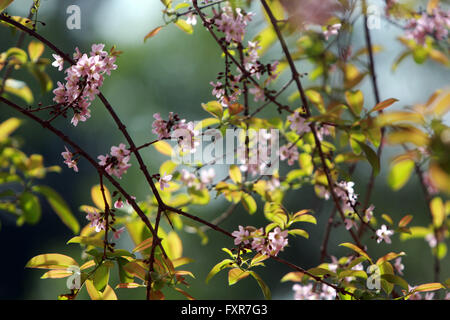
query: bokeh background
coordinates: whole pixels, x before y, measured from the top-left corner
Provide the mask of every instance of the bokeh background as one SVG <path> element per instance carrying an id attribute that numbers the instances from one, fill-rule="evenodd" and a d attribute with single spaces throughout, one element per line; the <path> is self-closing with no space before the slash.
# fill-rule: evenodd
<path id="1" fill-rule="evenodd" d="M 125 123 L 138 145 L 154 139 L 151 129 L 153 113 L 160 112 L 164 116 L 173 111 L 190 120 L 199 120 L 207 117 L 200 104 L 212 100 L 210 84 L 222 68 L 221 53 L 207 32 L 197 25 L 193 35 L 186 34 L 173 25 L 163 29 L 158 35 L 144 43 L 143 38 L 149 31 L 163 23 L 161 12 L 163 8 L 159 0 L 42 0 L 38 18 L 47 24 L 39 27 L 38 31 L 68 53 L 72 53 L 77 45 L 83 51 L 89 51 L 91 43 L 105 43 L 108 48 L 114 45 L 125 53 L 117 61 L 119 68 L 106 78 L 102 91 Z M 65 253 L 79 260 L 81 251 L 78 245 L 64 245 L 73 235 L 44 202 L 43 217 L 37 225 L 16 227 L 13 217 L 0 212 L 1 227 L 0 234 L 0 299 L 53 299 L 66 291 L 65 280 L 39 280 L 44 271 L 23 268 L 27 261 L 35 255 L 53 252 Z M 449 84 L 449 71 L 430 61 L 419 67 L 409 58 L 401 64 L 394 74 L 390 67 L 402 48 L 395 38 L 401 31 L 382 20 L 381 29 L 372 31 L 374 43 L 383 45 L 384 51 L 376 55 L 377 72 L 382 100 L 393 97 L 400 100 L 397 106 L 402 107 L 426 101 L 433 91 Z M 209 242 L 202 246 L 197 235 L 180 232 L 184 245 L 184 255 L 196 261 L 185 268 L 196 274 L 188 291 L 197 299 L 263 299 L 256 281 L 248 278 L 231 287 L 227 285 L 226 272 L 221 273 L 205 285 L 205 279 L 211 267 L 226 256 L 220 248 L 232 246 L 231 240 L 209 231 Z M 311 187 L 288 193 L 285 206 L 292 211 L 305 208 L 316 209 L 318 224 L 304 227 L 310 234 L 310 239 L 290 238 L 288 249 L 282 253 L 282 257 L 306 268 L 318 265 L 323 232 L 333 205 L 317 201 Z M 372 201 L 376 207 L 375 214 L 388 213 L 397 221 L 407 213 L 415 217 L 411 225 L 429 224 L 429 218 L 421 190 L 415 177 L 400 191 L 394 192 L 387 186 L 386 177 L 389 160 L 398 150 L 387 148 L 383 154 L 382 171 L 377 179 Z M 92 107 L 92 119 L 73 128 L 66 120 L 55 122 L 77 142 L 94 155 L 106 153 L 110 147 L 124 141 L 102 105 L 97 100 Z M 368 240 L 369 252 L 378 257 L 390 251 L 405 251 L 409 254 L 402 259 L 406 266 L 405 277 L 412 285 L 433 280 L 433 266 L 430 248 L 423 239 L 401 242 L 394 236 L 393 245 Z M 90 203 L 90 187 L 98 182 L 96 173 L 84 160 L 79 163 L 80 173 L 65 169 L 59 174 L 49 174 L 44 182 L 59 191 L 68 202 L 82 225 L 87 222 L 78 209 L 80 205 Z M 58 164 L 63 166 L 60 154 L 65 146 L 62 142 L 31 121 L 26 119 L 24 125 L 15 133 L 25 139 L 24 151 L 29 154 L 39 153 L 45 156 L 47 166 Z M 271 261 L 259 273 L 271 288 L 274 299 L 293 299 L 292 283 L 280 283 L 281 276 L 292 270 Z M 151 192 L 133 161 L 133 166 L 121 182 L 139 199 L 145 199 Z M 267 224 L 262 213 L 250 217 L 240 206 L 231 218 L 222 225 L 226 230 L 235 230 L 239 224 L 261 226 Z M 208 208 L 194 207 L 189 211 L 210 221 L 227 208 L 227 203 L 220 197 L 212 201 Z M 348 254 L 348 249 L 336 247 L 349 238 L 343 227 L 333 230 L 329 244 L 330 252 L 337 256 Z M 68 30 L 66 26 L 67 6 L 77 4 L 81 9 L 81 30 Z M 45 105 L 51 103 L 52 94 L 41 95 L 37 82 L 26 74 L 19 71 L 12 76 L 27 81 L 35 93 L 35 99 Z M 363 196 L 370 172 L 370 166 L 362 162 L 355 173 L 356 191 Z M 155 173 L 165 158 L 147 148 L 142 153 L 147 164 Z M 30 0 L 16 0 L 7 11 L 13 15 L 27 16 Z M 144 289 L 117 289 L 118 297 L 122 299 L 139 299 L 145 297 Z M 15 43 L 9 29 L 0 27 L 0 53 Z M 259 6 L 254 6 L 257 15 L 249 30 L 250 37 L 265 25 Z M 369 82 L 367 78 L 360 86 L 365 94 L 366 108 L 375 104 Z M 357 21 L 354 42 L 355 49 L 364 46 L 361 21 Z M 281 48 L 275 47 L 263 58 L 269 62 L 281 57 Z M 441 280 L 450 276 L 448 255 L 442 262 Z M 0 114 L 0 121 L 19 115 L 2 106 Z M 51 66 L 49 72 L 55 83 L 64 76 Z M 129 249 L 133 247 L 130 239 L 124 234 L 119 245 Z M 300 62 L 299 67 L 303 73 L 311 69 L 307 62 Z M 167 298 L 183 299 L 178 293 L 167 292 Z M 274 111 L 266 110 L 265 116 L 278 116 Z M 44 55 L 51 59 L 51 52 L 46 50 Z M 293 91 L 287 91 L 284 100 Z M 85 293 L 79 298 L 88 298 Z"/>

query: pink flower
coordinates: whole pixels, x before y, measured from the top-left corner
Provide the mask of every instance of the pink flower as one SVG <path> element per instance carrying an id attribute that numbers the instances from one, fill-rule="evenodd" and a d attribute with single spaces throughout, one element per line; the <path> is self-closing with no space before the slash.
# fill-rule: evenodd
<path id="1" fill-rule="evenodd" d="M 263 101 L 265 97 L 265 93 L 263 89 L 259 87 L 253 86 L 255 87 L 253 87 L 249 89 L 249 93 L 253 95 L 254 97 L 254 102 Z"/>
<path id="2" fill-rule="evenodd" d="M 319 294 L 315 292 L 314 292 L 312 283 L 310 283 L 307 285 L 294 284 L 292 289 L 295 291 L 294 299 L 297 300 L 320 300 Z"/>
<path id="3" fill-rule="evenodd" d="M 402 258 L 400 257 L 395 260 L 394 265 L 395 270 L 399 275 L 403 275 L 404 265 L 402 263 Z"/>
<path id="4" fill-rule="evenodd" d="M 62 71 L 64 62 L 64 60 L 61 56 L 54 54 L 51 55 L 53 56 L 55 60 L 52 64 L 52 66 L 57 67 L 58 69 L 58 71 Z"/>
<path id="5" fill-rule="evenodd" d="M 341 24 L 339 23 L 331 25 L 329 25 L 327 26 L 325 31 L 323 32 L 323 36 L 324 34 L 326 40 L 328 40 L 331 35 L 337 35 L 340 28 L 341 28 Z"/>
<path id="6" fill-rule="evenodd" d="M 427 35 L 435 38 L 438 40 L 443 40 L 447 38 L 448 34 L 448 28 L 450 28 L 450 17 L 449 13 L 439 9 L 435 8 L 430 16 L 427 12 L 422 13 L 421 17 L 417 19 L 410 19 L 405 27 L 407 30 L 405 34 L 406 38 L 416 40 L 419 44 L 424 45 Z"/>
<path id="7" fill-rule="evenodd" d="M 196 15 L 194 13 L 190 12 L 187 16 L 186 23 L 193 26 L 197 24 L 197 22 Z"/>
<path id="8" fill-rule="evenodd" d="M 365 211 L 365 220 L 367 223 L 370 222 L 373 216 L 373 212 L 375 207 L 374 206 L 372 203 Z"/>
<path id="9" fill-rule="evenodd" d="M 284 247 L 287 246 L 288 242 L 287 235 L 288 237 L 288 232 L 287 230 L 283 231 L 278 227 L 276 227 L 274 231 L 270 232 L 268 235 L 269 244 L 269 248 L 268 248 L 271 255 L 276 256 L 281 251 L 283 251 Z"/>
<path id="10" fill-rule="evenodd" d="M 383 239 L 386 243 L 390 244 L 391 242 L 390 235 L 391 237 L 394 233 L 394 231 L 390 230 L 383 224 L 380 229 L 379 228 L 376 232 L 377 237 L 377 243 L 379 243 L 383 241 Z"/>
<path id="11" fill-rule="evenodd" d="M 357 199 L 358 195 L 354 193 L 353 185 L 354 187 L 354 182 L 348 181 L 350 182 L 342 181 L 338 183 L 334 189 L 336 196 L 341 199 L 342 210 L 345 211 L 353 211 L 353 206 L 357 205 L 356 204 Z"/>
<path id="12" fill-rule="evenodd" d="M 240 8 L 236 8 L 235 13 L 229 5 L 225 5 L 222 10 L 222 13 L 219 18 L 215 20 L 215 24 L 219 31 L 225 32 L 225 41 L 229 42 L 233 41 L 238 42 L 242 41 L 245 33 L 245 29 L 248 23 L 251 19 L 252 14 L 244 14 Z"/>
<path id="13" fill-rule="evenodd" d="M 116 209 L 121 209 L 124 205 L 122 200 L 121 199 L 117 199 L 119 200 L 115 201 L 114 206 Z"/>
<path id="14" fill-rule="evenodd" d="M 73 155 L 67 148 L 65 145 L 65 149 L 66 151 L 61 153 L 64 159 L 64 163 L 70 168 L 73 168 L 75 172 L 78 172 L 77 161 L 72 159 Z"/>
<path id="15" fill-rule="evenodd" d="M 99 160 L 99 165 L 105 167 L 105 171 L 110 175 L 114 175 L 120 179 L 125 172 L 132 166 L 128 163 L 130 159 L 130 151 L 126 148 L 124 144 L 120 144 L 118 147 L 112 146 L 110 155 L 101 155 L 97 157 L 100 161 Z"/>
<path id="16" fill-rule="evenodd" d="M 248 238 L 249 236 L 249 231 L 240 225 L 239 226 L 239 230 L 232 233 L 232 235 L 235 239 L 234 238 L 234 243 L 235 245 L 239 245 L 241 243 L 248 244 L 249 242 Z"/>
<path id="17" fill-rule="evenodd" d="M 123 232 L 125 231 L 125 227 L 121 227 L 123 228 L 118 229 L 113 233 L 114 239 L 118 240 Z"/>
<path id="18" fill-rule="evenodd" d="M 165 190 L 163 189 L 166 188 L 170 187 L 169 181 L 171 181 L 172 177 L 172 175 L 166 175 L 165 173 L 160 177 L 159 181 L 161 190 Z"/>
<path id="19" fill-rule="evenodd" d="M 170 136 L 169 133 L 167 123 L 166 121 L 162 119 L 159 113 L 155 113 L 153 116 L 155 120 L 152 125 L 153 129 L 152 130 L 153 133 L 158 135 L 158 139 L 168 138 Z"/>
<path id="20" fill-rule="evenodd" d="M 430 247 L 431 248 L 432 248 L 436 247 L 437 243 L 437 240 L 434 234 L 432 233 L 431 233 L 427 235 L 426 234 L 425 239 L 428 243 Z"/>
<path id="21" fill-rule="evenodd" d="M 357 224 L 354 219 L 346 218 L 344 221 L 346 230 L 350 230 L 353 227 L 357 227 Z"/>
<path id="22" fill-rule="evenodd" d="M 57 88 L 52 92 L 55 94 L 54 101 L 72 109 L 74 114 L 70 122 L 76 127 L 80 121 L 83 122 L 90 118 L 90 113 L 89 106 L 99 92 L 99 88 L 103 85 L 103 74 L 110 74 L 110 70 L 114 70 L 118 67 L 114 64 L 116 57 L 110 57 L 107 52 L 103 51 L 104 44 L 93 44 L 90 56 L 81 53 L 78 48 L 75 49 L 74 58 L 77 62 L 65 70 L 66 75 L 64 84 L 59 82 Z M 63 67 L 63 60 L 60 56 L 54 54 L 55 61 L 51 64 L 61 70 Z"/>
<path id="23" fill-rule="evenodd" d="M 310 128 L 306 121 L 304 117 L 302 117 L 298 111 L 295 111 L 292 115 L 287 118 L 291 123 L 290 128 L 290 129 L 294 131 L 298 134 L 300 135 L 302 134 L 310 131 Z"/>
<path id="24" fill-rule="evenodd" d="M 288 144 L 290 145 L 285 145 L 281 147 L 280 146 L 279 152 L 280 158 L 282 161 L 286 160 L 288 161 L 288 165 L 291 166 L 295 163 L 294 162 L 298 160 L 299 154 L 295 145 L 292 145 Z"/>
<path id="25" fill-rule="evenodd" d="M 200 172 L 200 180 L 202 184 L 203 185 L 207 185 L 212 183 L 215 176 L 215 172 L 214 168 L 208 168 L 210 169 L 205 169 L 201 171 Z"/>

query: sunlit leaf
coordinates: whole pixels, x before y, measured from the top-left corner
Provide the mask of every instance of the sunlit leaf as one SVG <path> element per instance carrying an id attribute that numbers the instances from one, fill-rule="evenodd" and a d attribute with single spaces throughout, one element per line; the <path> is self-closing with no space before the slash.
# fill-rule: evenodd
<path id="1" fill-rule="evenodd" d="M 78 263 L 72 258 L 68 256 L 60 254 L 42 254 L 35 257 L 28 261 L 25 267 L 29 268 L 52 269 L 66 269 L 71 266 L 78 266 Z"/>
<path id="2" fill-rule="evenodd" d="M 258 274 L 253 271 L 249 271 L 250 275 L 257 281 L 263 293 L 266 300 L 271 300 L 271 293 L 270 289 L 267 285 Z"/>
<path id="3" fill-rule="evenodd" d="M 153 145 L 156 150 L 162 154 L 168 156 L 172 156 L 173 151 L 171 146 L 170 145 L 170 144 L 165 141 L 159 141 L 153 144 Z"/>
<path id="4" fill-rule="evenodd" d="M 228 274 L 228 281 L 229 285 L 232 285 L 245 278 L 249 276 L 250 274 L 250 272 L 249 271 L 245 271 L 239 268 L 234 268 L 230 270 Z"/>
<path id="5" fill-rule="evenodd" d="M 356 252 L 360 255 L 366 258 L 370 261 L 371 261 L 371 259 L 367 253 L 363 250 L 357 246 L 351 243 L 343 243 L 338 246 L 343 246 L 351 249 Z"/>
<path id="6" fill-rule="evenodd" d="M 379 103 L 373 108 L 369 111 L 372 112 L 379 111 L 384 109 L 390 106 L 400 100 L 393 98 L 389 98 L 391 99 L 387 99 Z"/>
<path id="7" fill-rule="evenodd" d="M 182 19 L 178 19 L 175 23 L 176 26 L 180 28 L 180 29 L 188 34 L 192 34 L 193 33 L 193 29 L 192 25 L 188 24 L 185 20 Z"/>
<path id="8" fill-rule="evenodd" d="M 433 218 L 433 224 L 436 228 L 440 228 L 445 218 L 445 209 L 444 204 L 441 197 L 434 197 L 430 202 L 430 210 L 432 214 Z"/>
<path id="9" fill-rule="evenodd" d="M 238 166 L 236 165 L 231 165 L 229 169 L 229 174 L 231 179 L 234 183 L 238 184 L 242 182 L 242 174 Z"/>
<path id="10" fill-rule="evenodd" d="M 0 0 L 0 12 L 1 12 L 13 2 L 15 0 Z"/>
<path id="11" fill-rule="evenodd" d="M 40 58 L 43 53 L 45 48 L 42 42 L 36 41 L 31 41 L 28 46 L 28 53 L 31 61 L 35 62 Z"/>
<path id="12" fill-rule="evenodd" d="M 74 216 L 68 205 L 62 197 L 53 189 L 47 186 L 41 186 L 34 186 L 33 191 L 37 192 L 45 196 L 50 205 L 55 212 L 63 222 L 67 226 L 72 230 L 74 234 L 78 233 L 80 229 L 79 223 Z"/>
<path id="13" fill-rule="evenodd" d="M 105 203 L 101 189 L 101 185 L 96 185 L 91 188 L 91 197 L 94 203 L 99 209 L 104 210 L 105 208 Z M 109 191 L 106 186 L 103 186 L 104 190 L 104 194 L 107 202 L 111 209 L 112 205 L 111 195 Z"/>
<path id="14" fill-rule="evenodd" d="M 402 188 L 408 181 L 411 175 L 414 168 L 414 162 L 411 160 L 405 160 L 403 161 L 395 162 L 390 169 L 388 176 L 388 183 L 391 188 L 396 191 Z"/>
<path id="15" fill-rule="evenodd" d="M 34 100 L 33 94 L 29 87 L 25 84 L 27 83 L 17 80 L 11 79 L 7 79 L 5 82 L 4 92 L 10 93 L 22 99 L 28 104 L 33 104 Z"/>

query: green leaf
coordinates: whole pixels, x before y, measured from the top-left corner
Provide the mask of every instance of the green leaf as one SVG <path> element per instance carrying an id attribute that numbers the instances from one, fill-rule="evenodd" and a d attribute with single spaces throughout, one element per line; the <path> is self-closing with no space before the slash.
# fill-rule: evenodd
<path id="1" fill-rule="evenodd" d="M 15 0 L 0 0 L 0 12 L 1 12 L 13 2 Z"/>
<path id="2" fill-rule="evenodd" d="M 408 290 L 408 283 L 402 278 L 393 274 L 383 274 L 382 273 L 381 278 L 393 284 L 399 285 L 401 287 L 406 290 Z"/>
<path id="3" fill-rule="evenodd" d="M 206 283 L 208 283 L 210 279 L 216 275 L 217 273 L 226 268 L 232 267 L 235 263 L 233 260 L 229 259 L 224 259 L 224 260 L 220 262 L 213 267 L 209 273 L 206 278 Z"/>
<path id="4" fill-rule="evenodd" d="M 408 181 L 411 175 L 414 168 L 414 163 L 411 159 L 397 162 L 392 166 L 388 175 L 388 183 L 391 188 L 396 191 L 402 188 Z"/>
<path id="5" fill-rule="evenodd" d="M 346 101 L 350 108 L 354 114 L 354 115 L 359 116 L 363 108 L 364 102 L 364 98 L 363 93 L 359 90 L 355 91 L 346 91 L 345 94 Z"/>
<path id="6" fill-rule="evenodd" d="M 109 281 L 110 269 L 112 266 L 112 262 L 108 261 L 106 261 L 99 267 L 97 269 L 94 274 L 93 284 L 98 291 L 103 292 L 107 285 Z"/>
<path id="7" fill-rule="evenodd" d="M 68 244 L 72 243 L 76 243 L 85 245 L 89 245 L 101 248 L 104 246 L 104 243 L 102 239 L 91 237 L 77 236 L 72 238 L 66 243 Z"/>
<path id="8" fill-rule="evenodd" d="M 296 236 L 297 235 L 301 236 L 307 239 L 309 238 L 309 234 L 305 230 L 299 229 L 291 229 L 293 230 L 289 230 L 288 233 L 289 234 Z"/>
<path id="9" fill-rule="evenodd" d="M 238 166 L 236 165 L 231 165 L 229 169 L 229 173 L 231 180 L 237 184 L 241 183 L 242 181 L 242 175 L 240 170 Z"/>
<path id="10" fill-rule="evenodd" d="M 441 242 L 434 248 L 433 249 L 433 254 L 440 260 L 444 259 L 446 257 L 447 253 L 447 246 L 445 242 Z"/>
<path id="11" fill-rule="evenodd" d="M 35 192 L 42 194 L 47 200 L 52 208 L 66 226 L 68 226 L 73 232 L 75 234 L 79 233 L 80 228 L 79 224 L 75 217 L 71 211 L 68 205 L 62 197 L 53 189 L 47 186 L 35 186 L 31 189 Z"/>
<path id="12" fill-rule="evenodd" d="M 60 254 L 53 254 L 42 254 L 34 257 L 28 261 L 25 267 L 29 268 L 52 269 L 66 269 L 71 266 L 78 266 L 78 263 L 72 258 L 68 256 Z"/>
<path id="13" fill-rule="evenodd" d="M 30 192 L 24 191 L 19 198 L 19 200 L 20 206 L 23 212 L 23 216 L 26 222 L 31 224 L 35 224 L 40 220 L 41 214 L 41 207 L 39 201 L 39 200 L 35 195 Z"/>
<path id="14" fill-rule="evenodd" d="M 263 293 L 266 300 L 271 300 L 271 293 L 270 289 L 267 285 L 258 274 L 253 271 L 248 271 L 253 278 L 257 281 Z"/>
<path id="15" fill-rule="evenodd" d="M 364 152 L 367 158 L 367 159 L 371 165 L 373 170 L 374 176 L 378 175 L 378 174 L 380 170 L 380 160 L 376 152 L 370 147 L 366 144 L 357 140 L 355 140 L 359 145 Z"/>

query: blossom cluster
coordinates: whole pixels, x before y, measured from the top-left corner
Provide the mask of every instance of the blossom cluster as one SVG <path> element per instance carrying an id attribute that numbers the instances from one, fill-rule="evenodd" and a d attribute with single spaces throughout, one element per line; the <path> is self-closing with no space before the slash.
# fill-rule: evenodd
<path id="1" fill-rule="evenodd" d="M 313 283 L 309 283 L 305 285 L 303 285 L 296 283 L 298 284 L 294 284 L 292 289 L 295 291 L 294 298 L 296 300 L 334 300 L 336 296 L 336 291 L 333 287 L 323 284 L 318 290 L 314 290 Z"/>
<path id="2" fill-rule="evenodd" d="M 132 166 L 128 163 L 130 159 L 130 150 L 126 148 L 126 146 L 122 143 L 118 146 L 112 146 L 110 154 L 97 156 L 99 160 L 99 165 L 104 167 L 106 172 L 111 175 L 121 178 L 124 173 Z"/>
<path id="3" fill-rule="evenodd" d="M 448 30 L 450 27 L 450 13 L 437 8 L 435 8 L 431 15 L 425 12 L 417 19 L 410 19 L 405 27 L 407 31 L 405 35 L 408 39 L 412 39 L 416 40 L 419 44 L 423 45 L 427 36 L 435 37 L 438 40 L 445 40 L 448 35 Z"/>
<path id="4" fill-rule="evenodd" d="M 182 169 L 180 173 L 181 173 L 180 178 L 181 182 L 188 187 L 193 187 L 197 190 L 203 189 L 204 188 L 208 185 L 212 183 L 214 178 L 215 178 L 215 172 L 214 168 L 210 168 L 201 170 L 199 173 L 199 177 L 197 180 L 197 176 L 193 173 L 185 169 Z"/>
<path id="5" fill-rule="evenodd" d="M 241 42 L 244 36 L 246 27 L 251 20 L 254 14 L 250 12 L 250 13 L 243 12 L 241 8 L 236 8 L 235 10 L 229 5 L 227 5 L 222 8 L 222 12 L 219 18 L 215 20 L 215 24 L 219 30 L 225 33 L 225 40 L 228 42 L 236 41 L 234 42 Z"/>
<path id="6" fill-rule="evenodd" d="M 288 244 L 288 231 L 286 230 L 282 231 L 278 226 L 273 231 L 268 233 L 266 236 L 263 228 L 257 229 L 252 228 L 254 227 L 245 227 L 239 226 L 239 230 L 234 231 L 231 235 L 235 238 L 234 241 L 234 245 L 240 245 L 241 243 L 245 245 L 250 245 L 251 240 L 251 248 L 264 255 L 273 256 L 277 256 L 279 252 L 283 250 Z"/>
<path id="7" fill-rule="evenodd" d="M 195 129 L 195 124 L 191 121 L 189 122 L 185 119 L 180 119 L 178 115 L 171 112 L 169 114 L 168 120 L 163 120 L 160 113 L 155 113 L 153 116 L 155 120 L 153 121 L 152 126 L 152 132 L 157 135 L 159 140 L 164 139 L 170 138 L 172 132 L 178 139 L 178 143 L 180 147 L 183 152 L 188 151 L 194 153 L 200 142 L 195 138 L 199 135 L 199 131 Z"/>
<path id="8" fill-rule="evenodd" d="M 90 107 L 91 103 L 99 92 L 99 88 L 103 85 L 104 74 L 110 75 L 111 71 L 118 68 L 115 64 L 116 56 L 111 56 L 104 50 L 104 44 L 93 44 L 91 50 L 90 55 L 82 54 L 77 47 L 74 56 L 76 63 L 65 70 L 66 75 L 64 84 L 58 81 L 58 87 L 52 92 L 55 94 L 54 101 L 68 108 L 72 108 L 74 115 L 70 121 L 75 127 L 80 121 L 84 122 L 91 116 Z M 64 59 L 58 55 L 53 54 L 55 61 L 51 64 L 59 69 L 59 71 L 63 70 Z"/>

